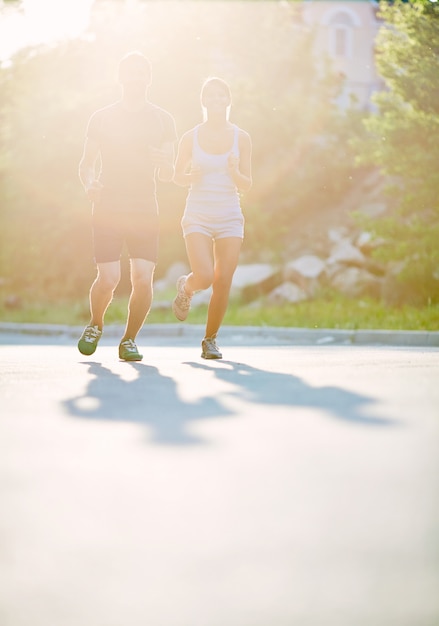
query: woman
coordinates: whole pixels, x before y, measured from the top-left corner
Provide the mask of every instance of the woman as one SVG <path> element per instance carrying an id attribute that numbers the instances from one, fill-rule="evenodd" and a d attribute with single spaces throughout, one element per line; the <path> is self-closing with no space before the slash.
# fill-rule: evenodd
<path id="1" fill-rule="evenodd" d="M 231 95 L 229 87 L 222 79 L 214 77 L 206 80 L 201 91 L 201 99 L 204 121 L 184 134 L 180 140 L 175 166 L 174 182 L 181 186 L 189 186 L 182 226 L 191 272 L 186 276 L 181 276 L 177 282 L 177 295 L 173 302 L 173 312 L 180 321 L 185 320 L 188 314 L 192 297 L 195 292 L 212 286 L 212 295 L 209 303 L 205 336 L 202 342 L 202 357 L 208 359 L 221 359 L 222 355 L 216 343 L 217 334 L 226 312 L 233 275 L 236 269 L 244 233 L 244 219 L 240 205 L 239 191 L 248 191 L 252 185 L 251 168 L 251 139 L 247 133 L 230 122 Z"/>

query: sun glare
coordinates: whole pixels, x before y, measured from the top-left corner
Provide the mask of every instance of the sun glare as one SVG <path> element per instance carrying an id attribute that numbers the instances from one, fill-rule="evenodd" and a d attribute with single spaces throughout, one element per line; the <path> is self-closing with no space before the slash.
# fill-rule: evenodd
<path id="1" fill-rule="evenodd" d="M 43 44 L 50 44 L 65 39 L 77 37 L 86 30 L 89 24 L 90 13 L 94 0 L 22 0 L 18 8 L 14 7 L 5 7 L 4 3 L 0 3 L 0 49 L 0 62 L 8 62 L 15 53 L 28 46 Z"/>

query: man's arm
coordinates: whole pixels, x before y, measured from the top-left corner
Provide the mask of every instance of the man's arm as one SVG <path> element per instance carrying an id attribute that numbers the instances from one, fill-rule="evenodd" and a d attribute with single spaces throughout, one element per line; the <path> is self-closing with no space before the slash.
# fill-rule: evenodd
<path id="1" fill-rule="evenodd" d="M 152 162 L 157 170 L 159 180 L 166 182 L 172 181 L 174 174 L 174 160 L 175 154 L 173 142 L 166 142 L 159 148 L 150 147 L 150 150 Z"/>
<path id="2" fill-rule="evenodd" d="M 87 195 L 91 201 L 97 200 L 99 198 L 102 185 L 96 176 L 96 163 L 100 150 L 98 142 L 95 140 L 88 138 L 85 140 L 83 154 L 79 164 L 79 177 Z"/>

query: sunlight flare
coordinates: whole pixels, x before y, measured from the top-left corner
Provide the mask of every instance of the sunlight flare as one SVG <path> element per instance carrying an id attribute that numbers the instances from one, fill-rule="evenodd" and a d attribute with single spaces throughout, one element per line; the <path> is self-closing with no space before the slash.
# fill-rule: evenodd
<path id="1" fill-rule="evenodd" d="M 79 36 L 88 28 L 91 10 L 94 0 L 76 0 L 72 2 L 68 0 L 23 0 L 18 8 L 7 7 L 0 5 L 1 12 L 0 17 L 0 62 L 8 62 L 13 55 L 25 47 L 42 44 L 51 44 L 64 39 L 71 39 Z"/>

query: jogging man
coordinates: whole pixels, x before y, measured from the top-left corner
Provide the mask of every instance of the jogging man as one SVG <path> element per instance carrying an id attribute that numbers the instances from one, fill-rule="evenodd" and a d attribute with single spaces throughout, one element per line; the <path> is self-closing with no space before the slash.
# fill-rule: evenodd
<path id="1" fill-rule="evenodd" d="M 130 259 L 131 290 L 125 331 L 119 346 L 119 358 L 128 361 L 139 361 L 143 358 L 137 348 L 135 340 L 150 310 L 153 291 L 153 276 L 158 254 L 159 219 L 156 192 L 156 179 L 170 182 L 173 178 L 174 147 L 177 137 L 174 118 L 166 111 L 148 100 L 148 88 L 151 83 L 151 66 L 149 60 L 137 51 L 123 57 L 118 66 L 118 80 L 122 88 L 121 99 L 95 112 L 89 119 L 83 153 L 79 167 L 79 176 L 88 197 L 93 203 L 92 223 L 94 252 L 97 274 L 89 293 L 91 318 L 78 343 L 78 350 L 87 356 L 94 353 L 103 331 L 105 314 L 121 275 L 120 259 L 122 248 L 126 245 Z"/>

